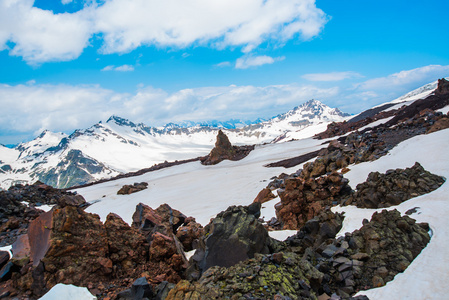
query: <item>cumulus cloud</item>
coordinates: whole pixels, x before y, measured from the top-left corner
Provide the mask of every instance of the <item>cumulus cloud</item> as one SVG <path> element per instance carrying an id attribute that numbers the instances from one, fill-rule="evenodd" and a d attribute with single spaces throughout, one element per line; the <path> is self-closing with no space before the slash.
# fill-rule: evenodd
<path id="1" fill-rule="evenodd" d="M 235 66 L 236 69 L 246 69 L 252 67 L 257 67 L 266 64 L 272 64 L 277 61 L 281 61 L 285 59 L 285 57 L 283 56 L 274 58 L 269 56 L 263 55 L 261 56 L 245 56 L 238 59 L 237 60 Z"/>
<path id="2" fill-rule="evenodd" d="M 338 72 L 322 73 L 318 73 L 306 74 L 302 76 L 301 77 L 307 80 L 312 81 L 339 81 L 352 78 L 358 78 L 363 77 L 362 75 L 356 72 L 348 71 L 346 72 Z"/>
<path id="3" fill-rule="evenodd" d="M 232 0 L 168 0 L 164 1 L 150 0 L 108 0 L 99 5 L 94 1 L 88 2 L 83 9 L 75 13 L 55 14 L 49 11 L 33 7 L 34 0 L 0 1 L 0 49 L 6 49 L 9 41 L 14 45 L 10 50 L 11 55 L 21 56 L 30 63 L 76 59 L 89 44 L 89 40 L 94 34 L 103 40 L 102 53 L 124 53 L 144 45 L 155 45 L 159 47 L 184 48 L 193 45 L 211 46 L 219 49 L 227 47 L 241 47 L 246 54 L 266 41 L 280 45 L 293 38 L 307 40 L 319 34 L 327 21 L 327 17 L 323 11 L 316 7 L 314 0 L 252 0 L 248 1 Z M 62 0 L 65 4 L 71 0 Z"/>
<path id="4" fill-rule="evenodd" d="M 77 58 L 88 45 L 89 38 L 92 34 L 90 16 L 92 9 L 88 8 L 78 12 L 74 13 L 53 14 L 52 12 L 33 7 L 34 0 L 16 0 L 14 1 L 0 1 L 0 49 L 9 49 L 11 55 L 20 56 L 30 63 L 39 63 L 49 61 L 65 61 Z M 8 46 L 8 42 L 13 46 Z"/>
<path id="5" fill-rule="evenodd" d="M 134 66 L 128 65 L 124 65 L 116 67 L 113 65 L 109 65 L 103 68 L 101 71 L 116 71 L 125 72 L 134 71 Z"/>
<path id="6" fill-rule="evenodd" d="M 288 110 L 312 98 L 320 98 L 324 99 L 334 96 L 338 93 L 338 88 L 321 89 L 313 86 L 281 85 L 260 87 L 254 86 L 237 86 L 207 87 L 191 89 L 184 89 L 173 93 L 169 93 L 163 90 L 150 87 L 141 87 L 133 94 L 122 94 L 96 86 L 43 85 L 35 84 L 31 85 L 0 85 L 0 105 L 4 114 L 0 121 L 0 142 L 7 143 L 11 142 L 2 140 L 3 132 L 15 132 L 17 137 L 26 133 L 31 137 L 35 136 L 43 130 L 61 131 L 69 133 L 78 128 L 87 128 L 101 120 L 105 120 L 112 115 L 117 115 L 131 120 L 135 122 L 142 122 L 150 126 L 160 126 L 170 122 L 180 122 L 188 120 L 197 121 L 204 121 L 213 119 L 226 120 L 233 118 L 254 119 L 261 117 L 268 118 Z"/>

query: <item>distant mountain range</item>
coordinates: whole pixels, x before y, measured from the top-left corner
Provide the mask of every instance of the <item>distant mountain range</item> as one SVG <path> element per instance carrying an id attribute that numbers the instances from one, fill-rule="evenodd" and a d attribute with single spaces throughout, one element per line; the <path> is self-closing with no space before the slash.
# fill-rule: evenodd
<path id="1" fill-rule="evenodd" d="M 316 131 L 316 127 L 325 129 L 328 122 L 341 121 L 349 115 L 327 106 L 316 100 L 311 100 L 285 113 L 268 120 L 260 120 L 256 123 L 239 120 L 232 120 L 225 122 L 212 121 L 200 123 L 188 122 L 180 125 L 171 123 L 161 127 L 150 127 L 142 123 L 137 124 L 117 116 L 112 116 L 105 123 L 100 122 L 87 129 L 77 130 L 70 135 L 45 131 L 32 141 L 20 144 L 12 149 L 0 145 L 0 187 L 5 188 L 17 183 L 30 183 L 38 180 L 58 188 L 64 188 L 89 182 L 148 167 L 161 162 L 187 159 L 205 155 L 213 148 L 218 130 L 223 129 L 233 144 L 240 145 L 280 142 L 288 139 L 312 136 Z"/>

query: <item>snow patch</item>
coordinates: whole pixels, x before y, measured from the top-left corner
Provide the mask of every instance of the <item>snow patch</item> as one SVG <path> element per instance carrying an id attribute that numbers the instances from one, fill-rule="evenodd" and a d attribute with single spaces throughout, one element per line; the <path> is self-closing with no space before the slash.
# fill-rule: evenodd
<path id="1" fill-rule="evenodd" d="M 69 300 L 92 300 L 97 298 L 90 293 L 87 288 L 83 287 L 79 287 L 72 285 L 60 284 L 56 285 L 47 293 L 42 297 L 38 299 L 43 300 L 62 300 L 60 299 Z"/>

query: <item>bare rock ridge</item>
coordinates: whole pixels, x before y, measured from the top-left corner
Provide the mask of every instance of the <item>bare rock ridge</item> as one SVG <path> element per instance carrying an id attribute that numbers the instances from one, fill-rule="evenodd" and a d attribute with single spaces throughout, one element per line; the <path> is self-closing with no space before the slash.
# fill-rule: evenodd
<path id="1" fill-rule="evenodd" d="M 449 82 L 444 78 L 438 80 L 438 85 L 436 90 L 426 98 L 417 100 L 411 104 L 395 110 L 383 111 L 384 110 L 391 106 L 390 103 L 375 109 L 371 109 L 364 112 L 347 122 L 333 123 L 329 124 L 327 130 L 321 133 L 316 135 L 316 138 L 321 139 L 342 135 L 365 126 L 374 121 L 393 116 L 393 118 L 386 123 L 378 126 L 379 127 L 390 127 L 404 121 L 406 119 L 412 118 L 421 112 L 427 110 L 435 111 L 449 105 Z"/>
<path id="2" fill-rule="evenodd" d="M 352 121 L 329 124 L 325 132 L 315 135 L 316 139 L 322 139 L 329 138 L 353 132 L 332 142 L 325 148 L 299 156 L 268 164 L 267 167 L 277 167 L 282 166 L 288 168 L 298 165 L 314 157 L 319 157 L 314 162 L 303 167 L 304 171 L 311 171 L 318 176 L 332 171 L 344 168 L 350 164 L 375 160 L 381 156 L 385 155 L 394 147 L 401 142 L 417 135 L 435 132 L 449 127 L 449 115 L 434 111 L 449 105 L 449 81 L 441 78 L 438 82 L 438 87 L 435 92 L 424 99 L 417 100 L 408 106 L 395 110 L 377 112 L 374 116 L 368 114 L 365 118 Z M 387 118 L 392 117 L 387 123 L 372 127 L 366 126 L 376 120 Z M 364 126 L 368 127 L 359 132 L 358 129 Z"/>
<path id="3" fill-rule="evenodd" d="M 250 146 L 233 146 L 230 142 L 227 136 L 220 130 L 219 130 L 216 141 L 215 146 L 207 156 L 201 158 L 201 163 L 204 165 L 214 165 L 224 160 L 231 160 L 236 161 L 242 159 L 248 155 L 254 149 L 254 145 Z"/>

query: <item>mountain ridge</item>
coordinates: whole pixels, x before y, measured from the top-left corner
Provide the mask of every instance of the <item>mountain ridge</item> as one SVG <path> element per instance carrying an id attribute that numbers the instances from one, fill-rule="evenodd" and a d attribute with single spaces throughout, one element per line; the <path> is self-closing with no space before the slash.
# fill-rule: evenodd
<path id="1" fill-rule="evenodd" d="M 169 123 L 162 127 L 151 127 L 141 123 L 135 123 L 127 119 L 113 115 L 105 122 L 99 122 L 86 129 L 77 129 L 71 134 L 55 133 L 45 130 L 36 139 L 16 146 L 2 163 L 5 170 L 0 171 L 0 186 L 5 188 L 16 183 L 30 183 L 37 180 L 61 188 L 87 183 L 107 177 L 113 177 L 123 173 L 134 172 L 167 161 L 185 160 L 205 155 L 211 150 L 217 134 L 220 129 L 224 130 L 234 145 L 242 145 L 270 143 L 286 140 L 277 138 L 289 132 L 299 134 L 305 129 L 335 121 L 341 121 L 348 116 L 337 109 L 331 108 L 317 100 L 310 100 L 284 113 L 267 120 L 254 124 L 239 120 L 222 122 L 198 123 L 190 127 L 183 127 L 177 124 Z M 68 178 L 69 170 L 81 178 L 79 183 Z M 247 124 L 242 127 L 236 127 L 237 124 Z M 210 124 L 218 125 L 213 128 Z M 225 125 L 232 128 L 224 128 Z"/>

